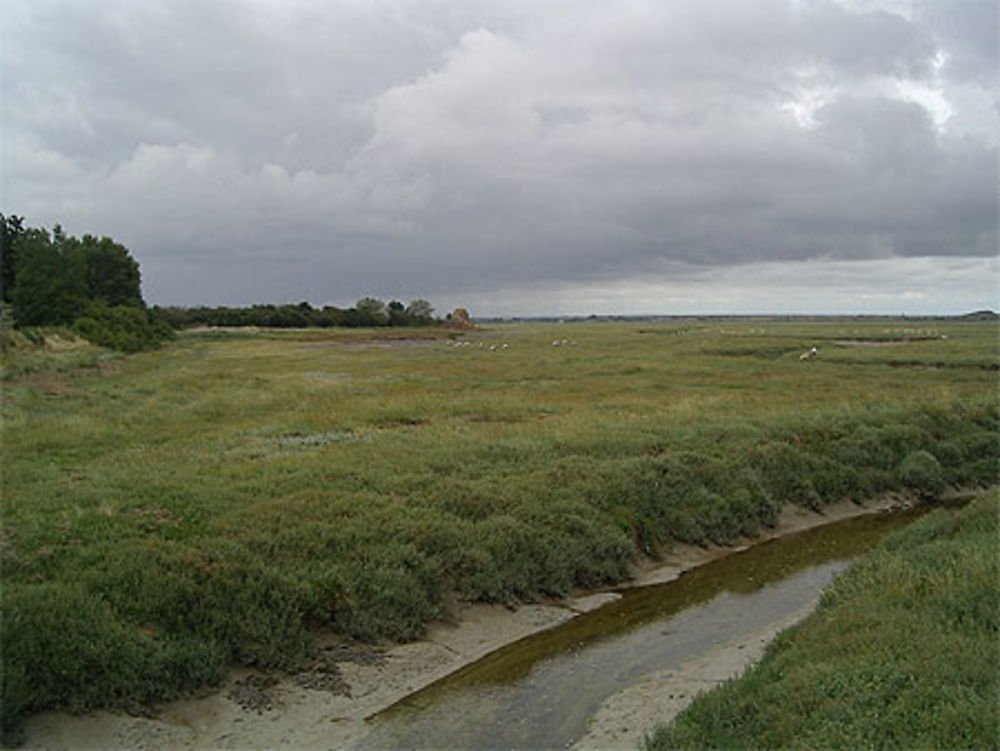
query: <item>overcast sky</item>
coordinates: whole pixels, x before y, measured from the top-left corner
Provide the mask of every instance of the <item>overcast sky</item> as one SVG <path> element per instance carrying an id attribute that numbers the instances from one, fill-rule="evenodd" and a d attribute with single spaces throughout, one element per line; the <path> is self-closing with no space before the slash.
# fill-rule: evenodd
<path id="1" fill-rule="evenodd" d="M 109 235 L 128 246 L 141 265 L 146 302 L 168 305 L 300 302 L 348 306 L 362 296 L 430 300 L 441 314 L 461 304 L 477 315 L 628 313 L 958 313 L 1000 306 L 998 247 L 998 6 L 997 1 L 607 0 L 6 0 L 2 16 L 2 207 L 36 227 L 61 223 L 70 234 Z"/>

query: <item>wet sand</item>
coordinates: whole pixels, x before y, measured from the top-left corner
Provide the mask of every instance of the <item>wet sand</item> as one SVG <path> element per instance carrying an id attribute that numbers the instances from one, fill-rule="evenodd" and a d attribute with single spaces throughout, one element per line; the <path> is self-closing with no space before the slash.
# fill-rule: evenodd
<path id="1" fill-rule="evenodd" d="M 552 627 L 618 597 L 609 591 L 546 604 L 527 605 L 514 609 L 490 605 L 466 605 L 459 608 L 451 622 L 432 624 L 423 640 L 384 649 L 383 658 L 365 665 L 348 661 L 337 665 L 349 692 L 345 694 L 302 687 L 288 676 L 261 690 L 266 700 L 259 709 L 248 709 L 230 697 L 238 681 L 244 681 L 250 671 L 234 670 L 224 688 L 206 696 L 158 704 L 144 718 L 106 711 L 75 716 L 62 712 L 43 712 L 26 721 L 26 749 L 128 749 L 132 751 L 166 749 L 336 749 L 362 742 L 372 728 L 366 719 L 416 691 L 507 644 Z M 587 735 L 578 745 L 579 749 L 634 748 L 644 733 L 685 706 L 693 694 L 739 672 L 760 655 L 764 645 L 782 628 L 809 613 L 809 608 L 693 659 L 679 670 L 644 677 L 638 684 L 608 699 L 592 721 Z M 908 505 L 894 495 L 860 506 L 847 502 L 828 507 L 821 514 L 787 506 L 775 528 L 734 548 L 680 546 L 662 561 L 637 567 L 631 587 L 671 581 L 692 568 L 756 543 L 847 518 Z"/>
<path id="2" fill-rule="evenodd" d="M 768 625 L 715 648 L 683 664 L 678 670 L 662 671 L 645 676 L 632 687 L 609 698 L 592 718 L 585 737 L 572 746 L 573 751 L 635 751 L 646 734 L 651 732 L 656 725 L 670 721 L 694 700 L 696 696 L 731 678 L 740 676 L 747 667 L 761 658 L 767 645 L 779 632 L 803 619 L 812 612 L 818 601 L 818 596 L 813 603 Z"/>

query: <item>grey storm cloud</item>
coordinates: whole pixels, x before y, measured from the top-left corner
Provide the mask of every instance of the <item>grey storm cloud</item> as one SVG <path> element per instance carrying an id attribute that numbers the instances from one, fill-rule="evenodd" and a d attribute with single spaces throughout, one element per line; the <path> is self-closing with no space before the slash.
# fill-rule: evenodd
<path id="1" fill-rule="evenodd" d="M 802 2 L 790 0 L 687 2 L 602 2 L 278 1 L 35 0 L 11 3 L 4 15 L 3 211 L 25 214 L 30 225 L 62 222 L 70 232 L 110 234 L 128 244 L 142 264 L 147 297 L 161 303 L 348 302 L 369 293 L 437 299 L 476 294 L 495 300 L 502 290 L 646 287 L 655 283 L 756 264 L 970 258 L 993 270 L 997 247 L 997 9 L 995 3 Z"/>

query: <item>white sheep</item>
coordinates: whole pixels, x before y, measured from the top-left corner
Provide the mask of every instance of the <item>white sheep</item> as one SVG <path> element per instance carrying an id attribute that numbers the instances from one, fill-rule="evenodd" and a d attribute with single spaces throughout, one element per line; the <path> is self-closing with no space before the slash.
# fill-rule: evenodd
<path id="1" fill-rule="evenodd" d="M 800 361 L 804 361 L 812 359 L 816 357 L 818 353 L 817 347 L 812 347 L 810 350 L 800 355 Z"/>

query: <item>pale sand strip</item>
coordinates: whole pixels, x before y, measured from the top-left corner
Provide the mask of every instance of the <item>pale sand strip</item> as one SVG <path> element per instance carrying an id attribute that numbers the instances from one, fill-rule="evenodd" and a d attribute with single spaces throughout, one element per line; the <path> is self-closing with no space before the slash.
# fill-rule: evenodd
<path id="1" fill-rule="evenodd" d="M 635 751 L 646 733 L 651 732 L 656 725 L 670 721 L 686 707 L 699 694 L 712 688 L 730 678 L 740 676 L 747 667 L 761 658 L 768 643 L 781 631 L 807 616 L 818 602 L 818 597 L 813 603 L 762 628 L 719 646 L 684 663 L 676 670 L 659 671 L 643 677 L 638 683 L 608 699 L 590 721 L 586 735 L 572 747 L 574 751 Z"/>

